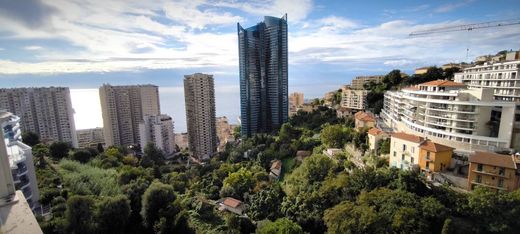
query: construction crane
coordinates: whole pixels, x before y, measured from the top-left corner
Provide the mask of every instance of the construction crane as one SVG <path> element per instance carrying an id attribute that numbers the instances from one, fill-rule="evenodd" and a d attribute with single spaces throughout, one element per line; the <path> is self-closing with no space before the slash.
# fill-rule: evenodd
<path id="1" fill-rule="evenodd" d="M 517 25 L 520 25 L 520 19 L 510 19 L 512 20 L 507 20 L 493 21 L 480 23 L 460 25 L 444 27 L 434 28 L 426 30 L 422 30 L 413 32 L 408 35 L 411 37 L 417 37 L 424 36 L 430 34 L 449 32 L 462 31 L 471 31 L 475 29 L 498 27 Z"/>

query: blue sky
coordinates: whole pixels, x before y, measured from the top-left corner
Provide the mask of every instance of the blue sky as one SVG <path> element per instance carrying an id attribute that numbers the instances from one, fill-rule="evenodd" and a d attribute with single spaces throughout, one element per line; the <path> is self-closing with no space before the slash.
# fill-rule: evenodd
<path id="1" fill-rule="evenodd" d="M 218 99 L 219 92 L 238 93 L 238 53 L 236 23 L 240 22 L 246 28 L 262 20 L 264 15 L 281 16 L 287 12 L 289 27 L 289 79 L 290 91 L 303 91 L 307 97 L 315 97 L 349 82 L 354 76 L 363 75 L 384 74 L 395 68 L 409 73 L 416 67 L 428 65 L 440 65 L 450 62 L 469 61 L 478 55 L 495 53 L 499 50 L 520 49 L 520 26 L 514 26 L 443 34 L 409 39 L 408 34 L 413 31 L 439 27 L 506 19 L 519 18 L 520 4 L 517 0 L 499 0 L 493 1 L 475 0 L 397 1 L 333 1 L 287 0 L 246 1 L 228 0 L 182 0 L 174 1 L 152 0 L 143 1 L 131 0 L 36 0 L 18 1 L 0 0 L 0 87 L 39 86 L 59 85 L 74 88 L 98 88 L 102 83 L 121 84 L 151 83 L 164 87 L 177 87 L 182 85 L 182 75 L 197 72 L 214 73 Z"/>

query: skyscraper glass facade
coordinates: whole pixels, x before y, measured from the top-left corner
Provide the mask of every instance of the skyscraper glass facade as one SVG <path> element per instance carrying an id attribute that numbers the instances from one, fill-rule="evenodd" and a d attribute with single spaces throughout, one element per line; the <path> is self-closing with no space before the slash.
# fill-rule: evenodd
<path id="1" fill-rule="evenodd" d="M 287 14 L 281 18 L 266 16 L 263 21 L 252 27 L 245 29 L 238 23 L 239 53 L 240 87 L 241 101 L 241 134 L 244 136 L 250 136 L 259 133 L 269 133 L 279 128 L 282 124 L 288 120 L 288 59 L 287 26 Z"/>

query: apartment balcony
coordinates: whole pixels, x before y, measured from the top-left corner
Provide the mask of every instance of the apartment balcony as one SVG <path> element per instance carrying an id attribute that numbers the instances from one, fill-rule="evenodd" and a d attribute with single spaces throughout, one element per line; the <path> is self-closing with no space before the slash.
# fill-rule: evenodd
<path id="1" fill-rule="evenodd" d="M 485 171 L 481 170 L 480 171 L 476 169 L 471 171 L 475 172 L 474 173 L 487 175 L 492 176 L 494 176 L 504 178 L 510 178 L 504 174 L 499 174 L 499 172 L 500 171 L 496 170 Z"/>
<path id="2" fill-rule="evenodd" d="M 489 183 L 479 182 L 475 180 L 471 181 L 471 184 L 487 187 L 500 190 L 508 190 L 508 188 L 509 187 L 505 186 L 500 187 L 494 184 Z"/>
<path id="3" fill-rule="evenodd" d="M 22 176 L 27 174 L 28 172 L 27 166 L 24 165 L 26 164 L 18 164 L 18 170 L 17 168 L 18 174 L 18 176 Z"/>
<path id="4" fill-rule="evenodd" d="M 31 187 L 27 187 L 24 189 L 22 189 L 22 193 L 23 193 L 26 199 L 27 200 L 31 199 L 33 194 L 32 193 L 31 189 L 29 188 Z"/>

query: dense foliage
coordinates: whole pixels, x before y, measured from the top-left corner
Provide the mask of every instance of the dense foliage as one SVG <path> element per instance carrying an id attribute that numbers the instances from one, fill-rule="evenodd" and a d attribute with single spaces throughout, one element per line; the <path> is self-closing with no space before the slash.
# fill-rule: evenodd
<path id="1" fill-rule="evenodd" d="M 222 152 L 203 164 L 167 162 L 162 158 L 162 152 L 152 144 L 144 146 L 144 155 L 138 158 L 123 148 L 72 149 L 58 146 L 53 151 L 45 144 L 36 144 L 33 149 L 43 205 L 51 205 L 52 216 L 39 219 L 44 233 L 327 233 L 513 233 L 520 229 L 520 191 L 509 193 L 496 193 L 482 188 L 470 193 L 456 192 L 447 187 L 428 184 L 420 174 L 387 167 L 386 159 L 374 154 L 363 157 L 366 167 L 358 168 L 352 162 L 352 155 L 345 151 L 332 157 L 324 156 L 323 151 L 329 147 L 344 149 L 347 144 L 363 152 L 366 147 L 366 129 L 354 130 L 352 119 L 337 119 L 333 110 L 322 106 L 311 113 L 299 112 L 274 135 L 261 134 L 228 144 Z M 240 216 L 219 209 L 219 201 L 232 196 L 248 205 L 244 215 Z M 282 160 L 282 173 L 278 179 L 269 176 L 272 160 Z M 312 152 L 309 157 L 295 158 L 296 152 L 301 150 Z M 382 154 L 388 151 L 389 143 L 384 141 L 379 146 Z M 393 75 L 387 79 L 392 83 L 401 82 Z"/>

